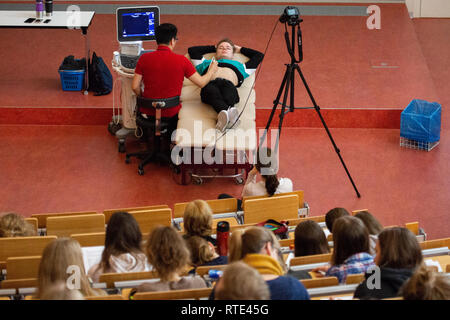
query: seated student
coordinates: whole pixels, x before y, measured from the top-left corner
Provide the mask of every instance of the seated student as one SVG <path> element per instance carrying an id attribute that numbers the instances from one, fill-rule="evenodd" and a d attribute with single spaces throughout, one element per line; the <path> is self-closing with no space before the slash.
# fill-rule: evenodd
<path id="1" fill-rule="evenodd" d="M 206 60 L 203 55 L 209 53 L 215 53 L 215 59 L 218 63 L 218 67 L 208 84 L 201 89 L 201 98 L 202 102 L 211 105 L 218 114 L 216 129 L 222 131 L 230 125 L 234 124 L 238 118 L 239 112 L 234 106 L 240 99 L 236 88 L 241 86 L 244 80 L 255 71 L 265 55 L 255 50 L 235 45 L 230 39 L 225 38 L 219 41 L 216 46 L 212 45 L 204 46 L 195 46 L 188 49 L 190 57 L 199 74 L 202 75 L 207 72 L 212 59 Z M 251 59 L 244 64 L 238 61 L 234 60 L 234 53 L 240 53 Z"/>
<path id="2" fill-rule="evenodd" d="M 91 286 L 85 270 L 81 248 L 79 243 L 74 239 L 62 237 L 54 240 L 47 245 L 43 251 L 38 273 L 38 288 L 36 298 L 40 299 L 40 296 L 45 293 L 48 289 L 53 288 L 53 284 L 58 281 L 63 281 L 66 285 L 70 284 L 74 287 L 69 289 L 78 289 L 83 296 L 107 295 L 105 291 L 98 289 L 93 289 Z"/>
<path id="3" fill-rule="evenodd" d="M 334 221 L 343 216 L 350 216 L 350 213 L 344 208 L 337 207 L 328 211 L 325 216 L 325 220 L 326 226 L 330 233 L 331 232 L 332 232 Z"/>
<path id="4" fill-rule="evenodd" d="M 190 273 L 195 273 L 196 267 L 201 266 L 219 265 L 223 265 L 228 263 L 228 256 L 219 256 L 216 251 L 212 243 L 207 241 L 203 238 L 198 236 L 190 236 L 186 241 L 191 254 L 191 262 L 195 268 L 190 271 Z"/>
<path id="5" fill-rule="evenodd" d="M 367 211 L 361 211 L 354 215 L 354 216 L 362 221 L 368 230 L 369 232 L 370 245 L 370 249 L 369 253 L 374 256 L 376 254 L 375 247 L 377 242 L 378 236 L 379 233 L 383 231 L 383 227 L 379 221 L 370 213 Z"/>
<path id="6" fill-rule="evenodd" d="M 244 187 L 242 191 L 241 197 L 254 196 L 266 196 L 264 195 L 272 196 L 275 194 L 291 192 L 293 191 L 293 182 L 288 178 L 278 178 L 277 174 L 278 168 L 276 157 L 270 148 L 263 147 L 258 150 L 256 159 L 256 163 L 252 169 L 248 174 Z M 232 197 L 227 194 L 221 194 L 218 199 L 229 198 Z M 242 210 L 242 200 L 238 199 L 238 210 Z"/>
<path id="7" fill-rule="evenodd" d="M 343 216 L 335 221 L 333 225 L 333 234 L 334 248 L 331 259 L 331 267 L 320 267 L 313 270 L 314 271 L 326 271 L 325 276 L 336 276 L 340 283 L 345 283 L 348 274 L 354 274 L 365 273 L 368 268 L 374 266 L 373 257 L 368 253 L 369 249 L 369 237 L 367 228 L 364 225 L 361 220 L 352 216 Z"/>
<path id="8" fill-rule="evenodd" d="M 183 224 L 185 232 L 184 238 L 187 239 L 192 236 L 197 236 L 201 237 L 210 242 L 215 246 L 217 245 L 216 240 L 212 237 L 211 237 L 213 225 L 213 214 L 212 210 L 206 201 L 202 200 L 194 200 L 189 203 L 186 207 L 184 213 Z"/>
<path id="9" fill-rule="evenodd" d="M 217 283 L 215 290 L 215 300 L 270 300 L 270 291 L 266 282 L 259 272 L 245 263 L 240 261 L 236 261 L 227 266 L 224 271 L 223 275 Z"/>
<path id="10" fill-rule="evenodd" d="M 428 268 L 424 265 L 421 265 L 414 273 L 404 284 L 400 291 L 400 294 L 404 300 L 450 300 L 450 277 L 446 274 L 437 272 Z"/>
<path id="11" fill-rule="evenodd" d="M 0 237 L 18 237 L 33 236 L 37 236 L 37 232 L 31 224 L 24 220 L 24 218 L 18 214 L 14 213 L 6 213 L 0 216 Z"/>
<path id="12" fill-rule="evenodd" d="M 138 223 L 132 215 L 126 212 L 116 212 L 111 216 L 106 229 L 104 249 L 100 263 L 92 266 L 88 273 L 93 282 L 98 282 L 99 278 L 102 273 L 112 273 L 135 272 L 147 271 L 151 270 L 151 266 L 148 264 L 146 256 L 141 247 L 142 235 Z"/>
<path id="13" fill-rule="evenodd" d="M 262 227 L 250 227 L 243 230 L 237 230 L 233 232 L 230 239 L 229 254 L 229 258 L 230 262 L 241 260 L 257 270 L 266 282 L 270 291 L 270 299 L 275 300 L 309 300 L 309 294 L 301 282 L 295 278 L 286 274 L 286 269 L 284 265 L 278 241 L 272 232 Z"/>
<path id="14" fill-rule="evenodd" d="M 373 271 L 366 273 L 366 280 L 361 283 L 357 288 L 354 294 L 354 298 L 365 299 L 384 299 L 398 296 L 399 290 L 405 281 L 409 279 L 414 272 L 423 262 L 421 248 L 414 234 L 406 228 L 394 227 L 383 230 L 379 235 L 376 247 L 376 252 L 375 263 L 380 268 L 378 288 L 373 286 L 376 284 L 373 278 Z"/>
<path id="15" fill-rule="evenodd" d="M 329 245 L 324 233 L 322 229 L 317 222 L 311 220 L 307 220 L 297 225 L 295 231 L 294 236 L 295 238 L 294 243 L 295 247 L 294 252 L 294 256 L 296 257 L 329 253 L 330 251 Z M 308 272 L 304 271 L 293 271 L 291 270 L 287 273 L 299 279 L 306 279 L 311 278 Z"/>
<path id="16" fill-rule="evenodd" d="M 161 226 L 154 229 L 150 234 L 147 244 L 146 250 L 148 259 L 161 280 L 157 282 L 149 282 L 141 284 L 136 290 L 132 290 L 131 295 L 137 292 L 161 291 L 184 289 L 206 288 L 206 282 L 199 276 L 183 276 L 186 272 L 190 263 L 190 254 L 185 242 L 180 234 L 172 227 Z"/>

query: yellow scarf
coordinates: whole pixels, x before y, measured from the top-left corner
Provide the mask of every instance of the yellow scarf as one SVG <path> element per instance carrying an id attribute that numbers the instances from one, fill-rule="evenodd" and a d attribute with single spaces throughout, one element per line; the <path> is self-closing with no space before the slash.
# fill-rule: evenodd
<path id="1" fill-rule="evenodd" d="M 268 255 L 260 254 L 248 254 L 241 260 L 257 270 L 260 274 L 264 274 L 283 275 L 283 270 L 278 261 Z"/>

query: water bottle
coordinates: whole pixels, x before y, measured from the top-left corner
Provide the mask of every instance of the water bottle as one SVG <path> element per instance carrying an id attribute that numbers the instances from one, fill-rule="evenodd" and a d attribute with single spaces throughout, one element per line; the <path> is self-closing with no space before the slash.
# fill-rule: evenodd
<path id="1" fill-rule="evenodd" d="M 208 272 L 208 277 L 209 275 L 210 280 L 215 281 L 216 281 L 223 275 L 223 271 L 214 269 L 210 269 Z"/>
<path id="2" fill-rule="evenodd" d="M 36 0 L 36 18 L 38 19 L 42 19 L 44 14 L 44 9 L 43 0 Z"/>
<path id="3" fill-rule="evenodd" d="M 217 242 L 218 254 L 221 256 L 227 256 L 228 254 L 228 242 L 230 227 L 228 222 L 226 221 L 219 221 L 217 224 Z"/>
<path id="4" fill-rule="evenodd" d="M 53 0 L 45 0 L 45 7 L 46 15 L 47 17 L 51 17 L 53 12 Z"/>

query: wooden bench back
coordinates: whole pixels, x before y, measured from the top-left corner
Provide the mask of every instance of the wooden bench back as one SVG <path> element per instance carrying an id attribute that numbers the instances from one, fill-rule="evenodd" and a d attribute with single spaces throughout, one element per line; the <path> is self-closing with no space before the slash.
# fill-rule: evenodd
<path id="1" fill-rule="evenodd" d="M 9 280 L 17 279 L 38 278 L 39 264 L 40 266 L 41 256 L 27 256 L 25 257 L 11 257 L 7 258 L 6 262 L 7 278 Z"/>
<path id="2" fill-rule="evenodd" d="M 71 234 L 105 232 L 105 216 L 102 214 L 88 214 L 86 215 L 55 216 L 47 218 L 47 235 L 54 235 L 58 237 L 70 237 Z"/>
<path id="3" fill-rule="evenodd" d="M 290 262 L 290 266 L 301 265 L 317 263 L 324 262 L 329 262 L 331 259 L 331 253 L 326 253 L 328 254 L 311 255 L 292 258 Z"/>
<path id="4" fill-rule="evenodd" d="M 6 262 L 7 258 L 12 257 L 35 256 L 41 256 L 44 249 L 49 243 L 57 238 L 56 236 L 34 236 L 32 237 L 22 237 L 0 238 L 0 264 L 2 268 L 6 268 Z"/>
<path id="5" fill-rule="evenodd" d="M 429 240 L 423 242 L 419 242 L 419 246 L 420 245 L 422 250 L 435 248 L 444 247 L 448 247 L 450 250 L 450 238 L 445 238 L 441 239 Z"/>
<path id="6" fill-rule="evenodd" d="M 70 237 L 78 241 L 79 242 L 81 247 L 96 246 L 103 246 L 105 243 L 105 232 L 98 232 L 96 233 L 87 233 L 71 234 Z"/>
<path id="7" fill-rule="evenodd" d="M 165 291 L 153 292 L 137 293 L 133 295 L 133 300 L 167 300 L 186 299 L 197 300 L 203 298 L 207 298 L 211 295 L 212 288 L 202 288 L 200 289 L 193 289 L 177 290 Z"/>
<path id="8" fill-rule="evenodd" d="M 214 215 L 215 214 L 220 213 L 237 212 L 237 199 L 233 198 L 226 198 L 228 199 L 223 199 L 205 200 L 211 208 Z M 189 202 L 182 203 L 175 203 L 174 208 L 173 214 L 173 218 L 183 218 L 185 209 Z"/>
<path id="9" fill-rule="evenodd" d="M 130 213 L 136 211 L 149 210 L 160 209 L 169 208 L 168 205 L 152 205 L 152 206 L 132 207 L 128 208 L 114 209 L 107 209 L 102 212 L 105 216 L 105 222 L 106 224 L 110 221 L 109 220 L 113 213 L 118 212 L 126 212 Z"/>
<path id="10" fill-rule="evenodd" d="M 302 190 L 297 190 L 291 192 L 275 194 L 271 197 L 267 196 L 269 195 L 259 196 L 251 196 L 243 197 L 242 202 L 242 208 L 245 208 L 245 204 L 247 200 L 262 199 L 275 197 L 291 195 L 297 195 L 298 197 L 298 208 L 303 208 L 304 206 L 304 191 Z"/>
<path id="11" fill-rule="evenodd" d="M 159 277 L 156 272 L 152 271 L 145 271 L 141 272 L 118 273 L 104 273 L 99 276 L 99 283 L 106 283 L 107 288 L 114 288 L 114 284 L 115 282 L 126 281 L 141 280 L 148 279 L 152 279 L 159 278 Z"/>
<path id="12" fill-rule="evenodd" d="M 269 219 L 273 219 L 279 221 L 289 219 L 294 219 L 298 218 L 298 195 L 291 195 L 287 196 L 281 196 L 266 198 L 247 200 L 244 209 L 244 224 L 259 223 Z"/>
<path id="13" fill-rule="evenodd" d="M 172 219 L 171 221 L 172 214 L 172 210 L 169 208 L 164 208 L 160 209 L 146 210 L 130 212 L 138 223 L 142 234 L 149 234 L 155 227 L 159 225 L 168 226 L 172 226 Z"/>
<path id="14" fill-rule="evenodd" d="M 38 220 L 38 227 L 41 228 L 46 228 L 46 222 L 48 217 L 61 216 L 83 215 L 90 214 L 97 214 L 97 212 L 95 211 L 84 211 L 82 212 L 74 212 L 54 213 L 34 214 L 31 215 L 32 218 L 37 218 Z"/>

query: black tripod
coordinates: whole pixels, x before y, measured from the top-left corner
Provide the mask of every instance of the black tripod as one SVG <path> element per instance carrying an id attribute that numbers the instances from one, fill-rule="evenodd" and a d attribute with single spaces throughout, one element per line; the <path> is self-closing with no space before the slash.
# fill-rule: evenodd
<path id="1" fill-rule="evenodd" d="M 354 189 L 359 199 L 361 196 L 340 154 L 340 151 L 335 142 L 320 112 L 320 108 L 316 103 L 307 83 L 298 64 L 303 60 L 302 45 L 302 37 L 299 24 L 304 20 L 299 19 L 298 15 L 294 16 L 290 16 L 285 13 L 292 12 L 293 7 L 288 7 L 280 18 L 280 22 L 284 22 L 286 31 L 285 34 L 285 38 L 288 51 L 291 57 L 291 63 L 286 65 L 286 71 L 282 83 L 280 87 L 262 137 L 260 141 L 260 148 L 264 141 L 278 105 L 280 104 L 280 99 L 283 94 L 283 100 L 281 104 L 281 110 L 277 136 L 275 144 L 275 153 L 277 153 L 282 126 L 284 118 L 287 113 L 292 112 L 296 109 L 315 109 L 339 158 Z M 295 94 L 294 89 L 295 81 L 295 71 L 297 71 L 305 87 L 314 107 L 294 107 L 294 100 Z M 299 60 L 295 59 L 295 35 L 296 33 L 295 26 L 297 26 Z M 289 33 L 285 24 L 289 24 L 292 28 L 292 34 L 291 45 L 289 42 Z M 288 94 L 290 98 L 289 110 L 286 111 Z"/>

